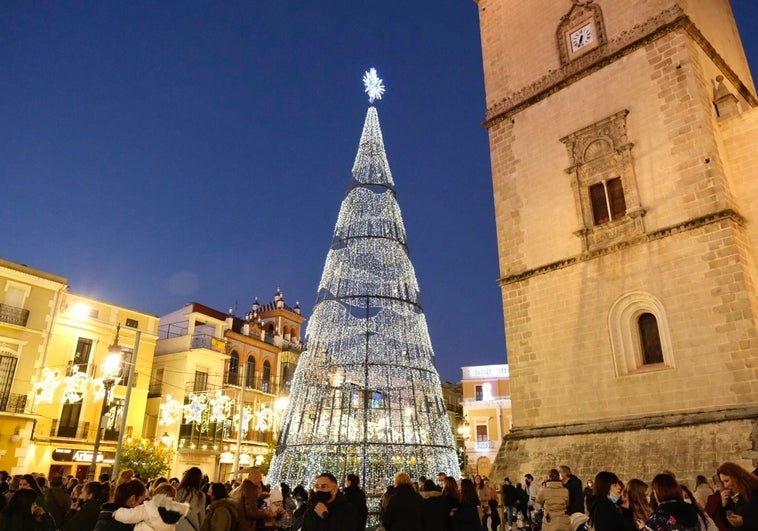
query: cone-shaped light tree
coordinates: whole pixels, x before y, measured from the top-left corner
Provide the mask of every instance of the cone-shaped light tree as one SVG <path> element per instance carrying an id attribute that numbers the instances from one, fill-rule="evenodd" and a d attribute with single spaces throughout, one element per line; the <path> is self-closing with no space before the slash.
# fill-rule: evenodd
<path id="1" fill-rule="evenodd" d="M 306 331 L 305 346 L 293 380 L 292 390 L 268 477 L 269 482 L 310 485 L 318 474 L 327 470 L 340 479 L 349 473 L 359 474 L 368 490 L 383 490 L 397 471 L 406 471 L 413 477 L 434 477 L 441 471 L 458 478 L 458 461 L 425 318 L 419 299 L 419 288 L 406 243 L 406 234 L 385 151 L 376 108 L 369 106 L 348 190 L 342 203 L 318 291 L 317 300 Z M 385 91 L 373 68 L 363 79 L 372 102 Z"/>

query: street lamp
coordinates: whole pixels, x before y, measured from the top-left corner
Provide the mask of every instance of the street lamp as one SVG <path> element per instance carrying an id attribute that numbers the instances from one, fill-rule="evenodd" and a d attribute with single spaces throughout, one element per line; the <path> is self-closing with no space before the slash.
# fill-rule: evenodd
<path id="1" fill-rule="evenodd" d="M 114 343 L 109 347 L 109 353 L 104 362 L 102 368 L 102 381 L 104 389 L 104 395 L 101 408 L 94 445 L 91 462 L 88 475 L 88 481 L 95 481 L 95 471 L 98 459 L 101 440 L 104 429 L 105 419 L 109 406 L 111 389 L 119 380 L 118 376 L 121 369 L 122 353 L 121 348 L 118 344 L 120 325 L 116 327 L 116 335 L 114 339 Z"/>

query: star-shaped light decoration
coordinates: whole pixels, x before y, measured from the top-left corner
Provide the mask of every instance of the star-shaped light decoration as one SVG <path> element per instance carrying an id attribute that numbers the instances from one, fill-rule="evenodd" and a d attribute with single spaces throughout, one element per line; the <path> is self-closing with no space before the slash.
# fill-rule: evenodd
<path id="1" fill-rule="evenodd" d="M 75 367 L 71 375 L 64 378 L 64 403 L 66 402 L 73 403 L 81 401 L 86 391 L 91 379 L 88 375 L 80 371 Z"/>
<path id="2" fill-rule="evenodd" d="M 184 417 L 185 423 L 196 422 L 202 422 L 202 414 L 208 405 L 204 402 L 208 399 L 203 395 L 196 395 L 191 393 L 189 397 L 189 403 L 183 407 Z"/>
<path id="3" fill-rule="evenodd" d="M 182 410 L 182 405 L 179 401 L 172 398 L 171 395 L 166 395 L 166 401 L 160 405 L 160 413 L 158 423 L 160 425 L 171 425 L 176 423 L 181 418 Z"/>
<path id="4" fill-rule="evenodd" d="M 43 368 L 40 381 L 36 382 L 34 386 L 34 390 L 37 396 L 37 402 L 42 403 L 43 402 L 52 403 L 53 399 L 53 394 L 55 390 L 60 384 L 60 371 L 57 369 L 53 369 Z"/>
<path id="5" fill-rule="evenodd" d="M 224 395 L 218 390 L 217 396 L 210 400 L 211 411 L 210 416 L 210 420 L 213 422 L 221 423 L 229 418 L 232 409 L 233 403 L 230 397 Z"/>
<path id="6" fill-rule="evenodd" d="M 266 431 L 272 427 L 273 427 L 274 412 L 263 403 L 259 412 L 255 414 L 256 420 L 256 424 L 255 428 L 259 431 Z"/>
<path id="7" fill-rule="evenodd" d="M 365 87 L 365 91 L 369 96 L 370 103 L 373 104 L 374 100 L 380 100 L 386 88 L 383 85 L 383 80 L 377 76 L 376 68 L 370 68 L 370 70 L 364 73 L 363 82 Z"/>
<path id="8" fill-rule="evenodd" d="M 243 410 L 241 427 L 242 433 L 243 438 L 246 437 L 249 430 L 249 424 L 253 417 L 252 410 L 250 406 L 244 406 Z M 235 424 L 239 424 L 239 414 L 235 414 L 233 420 Z"/>

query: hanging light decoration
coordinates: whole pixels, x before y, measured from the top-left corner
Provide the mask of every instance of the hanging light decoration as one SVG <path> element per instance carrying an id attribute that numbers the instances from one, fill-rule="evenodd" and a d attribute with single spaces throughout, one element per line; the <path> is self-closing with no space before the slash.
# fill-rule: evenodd
<path id="1" fill-rule="evenodd" d="M 170 425 L 174 424 L 180 420 L 183 410 L 181 402 L 173 399 L 171 395 L 165 395 L 165 401 L 159 405 L 160 413 L 158 423 L 160 425 Z"/>
<path id="2" fill-rule="evenodd" d="M 201 423 L 203 420 L 202 415 L 207 407 L 207 395 L 190 393 L 188 398 L 189 403 L 183 406 L 184 420 L 185 423 Z"/>
<path id="3" fill-rule="evenodd" d="M 420 302 L 418 282 L 408 252 L 406 234 L 382 138 L 377 111 L 372 105 L 368 110 L 352 173 L 353 179 L 342 203 L 318 290 L 316 303 L 306 331 L 305 348 L 300 358 L 268 477 L 270 483 L 310 484 L 321 471 L 330 471 L 340 479 L 349 473 L 358 473 L 369 491 L 381 492 L 401 469 L 414 476 L 435 476 L 440 470 L 455 478 L 460 475 L 452 432 L 447 415 L 426 322 Z M 385 91 L 374 69 L 363 78 L 372 103 Z"/>
<path id="4" fill-rule="evenodd" d="M 220 424 L 229 419 L 235 402 L 230 397 L 223 395 L 221 391 L 218 391 L 215 397 L 209 400 L 210 410 L 210 421 Z"/>
<path id="5" fill-rule="evenodd" d="M 60 371 L 56 369 L 43 368 L 40 376 L 40 380 L 35 383 L 34 388 L 37 403 L 46 403 L 51 404 L 53 401 L 53 396 L 54 392 L 59 386 L 61 382 L 60 377 Z"/>

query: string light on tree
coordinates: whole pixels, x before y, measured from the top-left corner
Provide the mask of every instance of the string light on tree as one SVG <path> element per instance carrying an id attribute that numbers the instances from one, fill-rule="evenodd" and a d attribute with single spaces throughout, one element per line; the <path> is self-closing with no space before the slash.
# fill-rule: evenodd
<path id="1" fill-rule="evenodd" d="M 327 469 L 341 479 L 348 473 L 359 473 L 369 491 L 382 492 L 400 469 L 415 477 L 425 475 L 431 477 L 442 471 L 456 478 L 460 473 L 451 429 L 433 359 L 434 355 L 419 295 L 419 287 L 408 251 L 406 233 L 385 151 L 376 107 L 368 109 L 352 173 L 352 181 L 342 202 L 318 290 L 317 299 L 306 332 L 305 347 L 296 370 L 268 478 L 271 483 L 310 484 L 319 473 Z M 363 81 L 371 103 L 386 91 L 374 68 L 365 73 Z"/>

